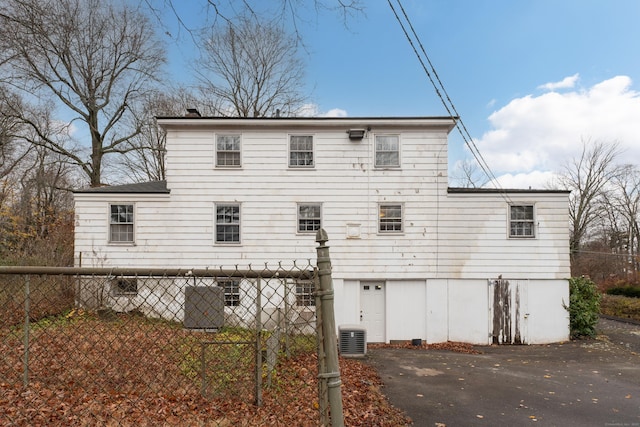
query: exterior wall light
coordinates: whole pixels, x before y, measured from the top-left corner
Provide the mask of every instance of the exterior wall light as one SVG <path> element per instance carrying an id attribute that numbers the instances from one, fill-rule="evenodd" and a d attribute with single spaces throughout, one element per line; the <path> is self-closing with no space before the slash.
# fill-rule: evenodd
<path id="1" fill-rule="evenodd" d="M 366 131 L 365 129 L 351 129 L 347 131 L 350 140 L 359 140 L 363 139 Z"/>

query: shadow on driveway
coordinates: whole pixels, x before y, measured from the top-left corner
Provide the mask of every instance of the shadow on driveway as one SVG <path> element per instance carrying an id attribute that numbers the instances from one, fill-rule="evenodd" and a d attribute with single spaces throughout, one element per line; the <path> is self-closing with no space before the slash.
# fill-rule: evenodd
<path id="1" fill-rule="evenodd" d="M 405 349 L 371 349 L 365 360 L 377 369 L 385 385 L 383 391 L 394 406 L 404 410 L 417 426 L 455 427 L 460 426 L 597 426 L 608 427 L 623 426 L 640 427 L 640 326 L 601 318 L 598 326 L 599 338 L 550 345 L 474 347 L 483 354 L 464 354 L 441 350 Z"/>

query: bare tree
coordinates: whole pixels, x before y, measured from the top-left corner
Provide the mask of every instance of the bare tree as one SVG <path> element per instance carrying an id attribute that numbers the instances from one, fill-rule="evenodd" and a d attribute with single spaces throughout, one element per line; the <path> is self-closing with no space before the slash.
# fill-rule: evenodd
<path id="1" fill-rule="evenodd" d="M 202 100 L 198 100 L 185 88 L 179 87 L 170 90 L 166 93 L 155 93 L 145 99 L 141 106 L 135 127 L 140 128 L 141 132 L 127 141 L 129 152 L 124 158 L 120 168 L 126 175 L 127 180 L 132 180 L 138 182 L 166 180 L 165 158 L 166 132 L 157 125 L 156 116 L 176 116 L 183 115 L 188 108 L 202 104 Z"/>
<path id="2" fill-rule="evenodd" d="M 5 0 L 0 15 L 0 64 L 4 64 L 4 79 L 31 99 L 46 100 L 63 109 L 60 116 L 68 123 L 83 124 L 91 144 L 84 151 L 66 141 L 51 140 L 37 119 L 26 111 L 16 108 L 12 112 L 13 116 L 37 135 L 31 142 L 51 150 L 82 169 L 92 186 L 101 185 L 103 157 L 113 153 L 122 153 L 126 151 L 124 144 L 128 139 L 140 132 L 140 128 L 128 129 L 121 125 L 124 118 L 135 114 L 135 106 L 141 98 L 152 89 L 159 71 L 165 60 L 163 48 L 156 38 L 152 26 L 146 16 L 124 3 L 117 6 L 106 0 Z"/>
<path id="3" fill-rule="evenodd" d="M 476 161 L 467 159 L 462 161 L 457 162 L 454 169 L 451 174 L 451 185 L 466 188 L 480 188 L 487 184 L 489 180 L 485 173 L 481 169 Z"/>
<path id="4" fill-rule="evenodd" d="M 617 143 L 594 142 L 582 140 L 582 153 L 569 164 L 559 176 L 559 181 L 562 186 L 571 191 L 569 211 L 571 227 L 570 240 L 570 248 L 572 257 L 576 257 L 589 230 L 604 213 L 602 201 L 603 193 L 611 179 L 620 172 L 614 162 L 619 152 Z"/>
<path id="5" fill-rule="evenodd" d="M 239 17 L 236 24 L 229 22 L 222 28 L 214 28 L 202 36 L 202 56 L 198 62 L 196 70 L 200 78 L 202 95 L 211 101 L 210 108 L 222 116 L 261 117 L 273 115 L 279 110 L 285 115 L 290 115 L 301 106 L 305 99 L 301 92 L 303 85 L 304 65 L 299 56 L 295 39 L 287 35 L 283 28 L 271 22 L 265 22 L 254 16 Z"/>
<path id="6" fill-rule="evenodd" d="M 184 30 L 192 36 L 198 33 L 202 28 L 213 27 L 219 22 L 231 22 L 239 15 L 268 16 L 283 24 L 290 24 L 294 31 L 296 38 L 301 41 L 300 27 L 309 22 L 304 17 L 306 9 L 311 9 L 317 14 L 326 11 L 337 14 L 347 27 L 349 19 L 364 13 L 365 8 L 363 0 L 271 0 L 267 1 L 261 0 L 201 0 L 194 2 L 189 2 L 189 7 L 200 5 L 206 22 L 200 28 L 189 25 L 184 17 L 185 13 L 183 9 L 185 3 L 174 0 L 139 0 L 139 2 L 147 7 L 157 19 L 159 24 L 170 34 L 171 26 L 167 24 L 167 10 L 177 22 L 178 31 Z"/>
<path id="7" fill-rule="evenodd" d="M 615 247 L 619 253 L 627 255 L 625 266 L 629 273 L 637 274 L 640 268 L 638 257 L 640 253 L 640 228 L 639 224 L 640 216 L 640 172 L 637 166 L 633 165 L 625 165 L 619 168 L 619 173 L 614 176 L 611 183 L 612 189 L 608 192 L 607 203 L 609 209 L 613 212 L 610 216 L 615 216 L 618 220 L 619 225 L 613 228 L 618 243 Z"/>

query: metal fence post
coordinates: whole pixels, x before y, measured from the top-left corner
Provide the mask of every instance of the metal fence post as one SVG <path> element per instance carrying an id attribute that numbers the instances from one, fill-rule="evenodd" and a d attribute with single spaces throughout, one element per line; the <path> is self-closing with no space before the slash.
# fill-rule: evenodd
<path id="1" fill-rule="evenodd" d="M 318 377 L 327 379 L 327 385 L 331 417 L 331 425 L 334 427 L 344 427 L 344 422 L 338 354 L 334 309 L 334 294 L 331 273 L 331 263 L 329 251 L 329 247 L 325 244 L 328 240 L 328 235 L 324 229 L 319 229 L 316 235 L 316 241 L 319 245 L 317 248 L 317 260 L 319 283 L 319 288 L 318 292 L 322 301 L 321 312 L 323 323 L 323 341 L 326 358 L 326 372 L 320 372 Z"/>
<path id="2" fill-rule="evenodd" d="M 261 342 L 262 322 L 261 318 L 262 314 L 262 291 L 261 280 L 259 277 L 256 282 L 257 293 L 256 298 L 256 326 L 255 361 L 256 365 L 255 370 L 255 380 L 256 384 L 255 389 L 255 406 L 262 406 L 262 347 Z"/>
<path id="3" fill-rule="evenodd" d="M 25 279 L 25 298 L 24 303 L 25 313 L 25 317 L 23 329 L 23 344 L 24 348 L 23 359 L 23 386 L 26 387 L 28 386 L 29 378 L 29 344 L 30 336 L 29 337 L 30 330 L 30 276 L 26 274 Z"/>
<path id="4" fill-rule="evenodd" d="M 316 266 L 314 273 L 314 285 L 316 290 L 315 294 L 316 308 L 316 326 L 318 361 L 318 372 L 319 374 L 327 372 L 326 365 L 326 356 L 324 348 L 324 339 L 322 313 L 322 300 L 318 291 L 320 289 Z M 329 425 L 329 407 L 327 391 L 327 379 L 320 376 L 318 383 L 318 402 L 320 417 L 320 425 L 325 426 Z"/>

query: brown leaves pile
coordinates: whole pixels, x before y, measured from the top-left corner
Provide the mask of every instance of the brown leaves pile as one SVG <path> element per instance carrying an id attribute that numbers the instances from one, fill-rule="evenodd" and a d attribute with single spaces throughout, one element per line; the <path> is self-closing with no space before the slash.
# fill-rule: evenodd
<path id="1" fill-rule="evenodd" d="M 272 387 L 263 389 L 263 406 L 253 406 L 253 395 L 248 395 L 241 399 L 224 397 L 202 397 L 198 380 L 185 375 L 180 359 L 185 354 L 176 350 L 187 332 L 165 324 L 133 319 L 125 321 L 105 322 L 94 317 L 84 316 L 67 324 L 32 330 L 30 349 L 29 386 L 22 387 L 22 355 L 21 338 L 17 332 L 0 331 L 0 425 L 37 426 L 63 425 L 68 426 L 104 425 L 109 426 L 274 426 L 313 426 L 319 423 L 317 388 L 317 357 L 313 354 L 303 354 L 284 359 L 277 367 L 277 380 Z M 341 359 L 342 390 L 345 426 L 401 426 L 411 424 L 400 410 L 390 405 L 381 391 L 381 381 L 373 368 L 355 359 Z"/>
<path id="2" fill-rule="evenodd" d="M 410 341 L 402 341 L 404 342 L 389 344 L 368 344 L 368 348 L 374 349 L 377 348 L 391 348 L 421 350 L 442 350 L 468 354 L 481 354 L 481 351 L 477 350 L 473 345 L 465 343 L 451 341 L 447 342 L 430 344 L 413 345 Z"/>

